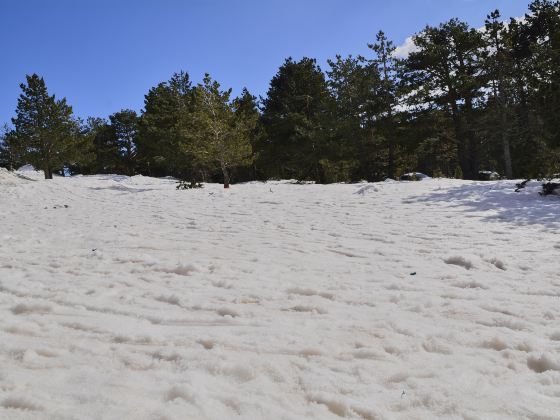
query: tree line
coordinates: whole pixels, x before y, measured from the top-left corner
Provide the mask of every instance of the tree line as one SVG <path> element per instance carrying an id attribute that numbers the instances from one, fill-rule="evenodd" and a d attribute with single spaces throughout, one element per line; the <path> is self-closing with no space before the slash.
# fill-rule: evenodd
<path id="1" fill-rule="evenodd" d="M 427 26 L 413 37 L 413 47 L 406 57 L 397 57 L 394 44 L 381 31 L 369 48 L 369 56 L 334 56 L 324 72 L 313 58 L 286 59 L 272 79 L 266 96 L 257 99 L 246 89 L 236 98 L 208 75 L 196 86 L 183 70 L 148 91 L 141 114 L 125 108 L 106 119 L 93 117 L 83 121 L 75 117 L 66 101 L 49 94 L 43 79 L 34 74 L 25 78 L 11 127 L 5 127 L 0 144 L 0 166 L 15 167 L 30 162 L 50 179 L 54 173 L 113 173 L 223 182 L 287 178 L 325 183 L 364 180 L 375 181 L 396 177 L 405 172 L 418 171 L 437 176 L 476 179 L 480 170 L 494 170 L 509 178 L 542 176 L 560 171 L 560 0 L 533 0 L 524 18 L 504 21 L 497 10 L 488 15 L 483 28 L 473 28 L 456 18 L 436 26 Z"/>

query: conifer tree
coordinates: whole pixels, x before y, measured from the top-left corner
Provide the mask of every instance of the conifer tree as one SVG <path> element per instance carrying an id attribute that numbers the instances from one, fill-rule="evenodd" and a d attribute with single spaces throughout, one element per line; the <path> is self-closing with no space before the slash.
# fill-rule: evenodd
<path id="1" fill-rule="evenodd" d="M 530 54 L 531 72 L 528 78 L 529 92 L 533 95 L 534 119 L 538 121 L 538 126 L 533 125 L 533 131 L 537 133 L 533 143 L 537 149 L 536 158 L 539 163 L 539 171 L 548 172 L 555 172 L 560 171 L 560 120 L 558 116 L 560 112 L 560 0 L 534 0 L 529 6 L 529 12 L 525 17 L 524 27 L 530 46 Z"/>
<path id="2" fill-rule="evenodd" d="M 331 169 L 333 165 L 343 172 L 336 175 L 336 181 L 349 181 L 353 179 L 366 179 L 376 181 L 383 178 L 385 172 L 385 153 L 379 128 L 376 122 L 377 118 L 383 111 L 382 107 L 381 80 L 377 67 L 361 56 L 349 56 L 344 58 L 337 54 L 336 60 L 328 60 L 330 68 L 327 72 L 328 78 L 328 85 L 333 99 L 330 111 L 332 118 L 328 126 L 330 134 L 329 138 L 328 157 Z"/>
<path id="3" fill-rule="evenodd" d="M 249 121 L 251 125 L 256 126 L 260 115 L 258 109 L 257 98 L 250 93 L 247 88 L 244 88 L 240 96 L 234 99 L 232 104 L 235 112 L 238 118 Z"/>
<path id="4" fill-rule="evenodd" d="M 86 121 L 82 128 L 82 136 L 86 138 L 91 150 L 93 156 L 88 165 L 76 169 L 83 172 L 93 174 L 99 173 L 103 174 L 110 173 L 117 173 L 121 170 L 120 153 L 116 140 L 116 136 L 114 130 L 109 121 L 103 118 L 89 117 Z"/>
<path id="5" fill-rule="evenodd" d="M 488 111 L 490 114 L 494 114 L 495 118 L 491 118 L 493 127 L 497 127 L 497 131 L 492 129 L 501 140 L 501 144 L 503 151 L 503 158 L 506 178 L 512 179 L 513 174 L 510 139 L 510 132 L 508 119 L 511 106 L 511 88 L 510 86 L 512 67 L 509 51 L 507 30 L 505 24 L 499 20 L 501 15 L 497 9 L 486 17 L 484 35 L 486 44 L 484 69 L 485 75 L 490 85 L 491 91 L 491 95 L 489 101 L 491 105 Z"/>
<path id="6" fill-rule="evenodd" d="M 4 167 L 11 170 L 14 169 L 14 155 L 12 150 L 10 147 L 10 131 L 6 123 L 0 131 L 0 167 Z"/>
<path id="7" fill-rule="evenodd" d="M 234 99 L 232 104 L 236 118 L 239 122 L 247 128 L 247 132 L 251 146 L 252 152 L 251 166 L 246 168 L 247 176 L 248 179 L 257 179 L 263 177 L 263 171 L 259 170 L 257 164 L 263 145 L 263 131 L 260 122 L 260 114 L 258 106 L 257 98 L 250 93 L 247 88 L 244 88 L 240 96 Z"/>
<path id="8" fill-rule="evenodd" d="M 136 145 L 138 129 L 138 117 L 135 111 L 128 109 L 123 109 L 109 117 L 114 138 L 114 144 L 118 152 L 123 172 L 129 176 L 134 175 L 136 164 Z"/>
<path id="9" fill-rule="evenodd" d="M 20 85 L 22 92 L 18 100 L 16 115 L 12 120 L 14 127 L 13 136 L 15 149 L 19 155 L 20 160 L 31 164 L 37 168 L 43 170 L 46 179 L 51 179 L 55 170 L 63 170 L 65 166 L 78 160 L 78 153 L 76 141 L 78 134 L 78 125 L 72 116 L 72 108 L 66 103 L 66 99 L 57 100 L 54 95 L 49 95 L 43 78 L 34 74 L 26 77 L 26 82 Z"/>
<path id="10" fill-rule="evenodd" d="M 253 122 L 240 112 L 236 115 L 234 105 L 230 102 L 231 90 L 222 90 L 219 83 L 206 74 L 202 83 L 194 89 L 194 102 L 193 110 L 190 116 L 190 142 L 184 145 L 188 152 L 192 153 L 198 164 L 211 169 L 216 166 L 222 171 L 224 188 L 230 188 L 230 174 L 231 168 L 250 162 L 252 154 L 249 136 L 250 130 L 255 126 Z"/>
<path id="11" fill-rule="evenodd" d="M 388 146 L 387 175 L 390 179 L 395 177 L 395 158 L 396 138 L 397 134 L 395 116 L 395 108 L 398 102 L 397 95 L 397 81 L 398 61 L 394 56 L 395 47 L 392 42 L 388 39 L 383 31 L 379 31 L 376 37 L 376 43 L 367 45 L 373 50 L 376 56 L 372 61 L 377 68 L 377 72 L 381 75 L 381 84 L 380 95 L 382 107 L 382 113 L 378 119 L 378 124 L 382 124 L 382 130 Z"/>
<path id="12" fill-rule="evenodd" d="M 161 83 L 151 89 L 145 97 L 145 107 L 139 121 L 137 141 L 137 162 L 141 173 L 152 176 L 176 176 L 182 178 L 193 176 L 192 156 L 185 152 L 185 144 L 188 140 L 188 131 L 186 127 L 188 115 L 192 110 L 193 90 L 188 73 L 182 71 L 173 75 L 169 81 Z"/>
<path id="13" fill-rule="evenodd" d="M 311 179 L 317 182 L 324 182 L 324 176 L 322 172 L 320 163 L 324 154 L 325 127 L 327 122 L 328 113 L 329 93 L 324 75 L 314 59 L 304 58 L 296 63 L 292 58 L 288 58 L 271 81 L 267 96 L 263 101 L 263 110 L 262 121 L 266 134 L 266 147 L 262 157 L 269 169 L 269 176 L 285 178 Z"/>
<path id="14" fill-rule="evenodd" d="M 484 43 L 481 33 L 455 18 L 437 27 L 428 26 L 413 38 L 417 48 L 409 56 L 405 62 L 401 74 L 403 82 L 407 85 L 409 105 L 413 106 L 438 108 L 446 111 L 453 122 L 457 147 L 457 157 L 464 176 L 468 179 L 477 179 L 479 164 L 479 145 L 475 124 L 475 106 L 483 91 L 484 84 L 481 77 L 481 68 Z"/>

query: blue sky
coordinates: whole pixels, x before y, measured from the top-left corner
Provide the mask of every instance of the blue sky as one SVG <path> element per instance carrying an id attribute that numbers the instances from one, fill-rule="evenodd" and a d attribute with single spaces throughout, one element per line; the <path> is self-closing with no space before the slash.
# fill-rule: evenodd
<path id="1" fill-rule="evenodd" d="M 529 0 L 224 0 L 0 0 L 0 124 L 8 122 L 14 114 L 20 85 L 26 75 L 35 72 L 43 76 L 51 93 L 67 98 L 78 116 L 106 116 L 123 108 L 141 110 L 145 93 L 158 82 L 167 80 L 174 71 L 187 70 L 194 81 L 199 81 L 207 71 L 225 87 L 232 87 L 237 94 L 245 86 L 255 95 L 265 95 L 270 80 L 286 57 L 314 56 L 325 69 L 327 59 L 338 54 L 365 54 L 377 31 L 382 28 L 397 45 L 428 24 L 437 24 L 456 16 L 474 26 L 482 26 L 486 14 L 497 8 L 506 16 L 522 16 L 526 10 Z"/>

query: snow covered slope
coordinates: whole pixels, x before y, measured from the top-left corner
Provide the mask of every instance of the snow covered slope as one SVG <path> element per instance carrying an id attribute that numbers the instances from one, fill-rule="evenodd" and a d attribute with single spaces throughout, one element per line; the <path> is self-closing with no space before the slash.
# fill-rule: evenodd
<path id="1" fill-rule="evenodd" d="M 478 183 L 435 179 L 422 182 L 315 186 L 281 182 L 234 185 L 229 192 L 214 184 L 198 190 L 176 191 L 173 181 L 139 177 L 93 176 L 30 181 L 0 171 L 0 419 L 327 419 L 331 418 L 400 419 L 560 419 L 560 197 L 538 197 L 538 182 L 516 195 L 511 181 Z"/>

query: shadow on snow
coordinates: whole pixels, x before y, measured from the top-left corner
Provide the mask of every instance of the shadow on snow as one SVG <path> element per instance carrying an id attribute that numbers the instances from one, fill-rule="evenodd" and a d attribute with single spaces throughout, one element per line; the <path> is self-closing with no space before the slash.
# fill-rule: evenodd
<path id="1" fill-rule="evenodd" d="M 516 181 L 500 181 L 490 183 L 486 182 L 476 183 L 458 186 L 441 192 L 435 191 L 426 195 L 418 196 L 411 198 L 417 202 L 447 202 L 453 207 L 458 207 L 474 212 L 481 212 L 480 217 L 484 220 L 510 223 L 521 225 L 540 225 L 551 228 L 560 228 L 560 196 L 539 196 L 542 183 L 535 181 L 530 182 L 525 189 L 516 194 L 515 189 Z"/>

